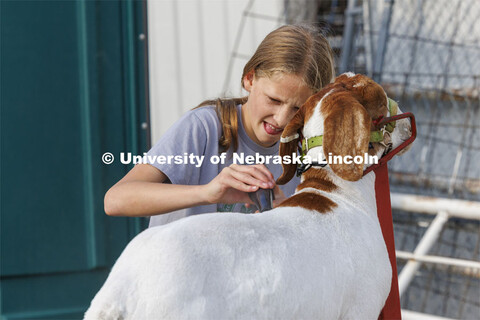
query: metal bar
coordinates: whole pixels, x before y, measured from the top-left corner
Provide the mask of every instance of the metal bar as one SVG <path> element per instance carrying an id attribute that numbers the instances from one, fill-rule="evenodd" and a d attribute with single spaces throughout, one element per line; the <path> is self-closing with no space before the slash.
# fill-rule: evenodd
<path id="1" fill-rule="evenodd" d="M 451 318 L 448 318 L 432 315 L 416 312 L 411 311 L 402 309 L 401 311 L 402 313 L 402 320 L 455 320 Z"/>
<path id="2" fill-rule="evenodd" d="M 466 269 L 467 273 L 472 273 L 476 272 L 480 274 L 480 262 L 469 260 L 451 258 L 447 257 L 426 255 L 419 255 L 404 251 L 398 251 L 397 249 L 396 254 L 397 258 L 402 259 L 428 263 L 441 264 L 445 265 L 458 267 Z M 474 268 L 476 270 L 470 270 Z"/>
<path id="3" fill-rule="evenodd" d="M 448 220 L 449 216 L 446 211 L 440 211 L 432 222 L 417 246 L 414 252 L 415 255 L 425 255 L 431 248 L 437 240 L 443 227 Z M 400 274 L 398 279 L 400 296 L 403 294 L 415 275 L 420 266 L 420 263 L 416 261 L 409 261 L 402 270 Z"/>
<path id="4" fill-rule="evenodd" d="M 390 22 L 392 14 L 394 0 L 384 0 L 385 5 L 382 17 L 382 23 L 380 29 L 378 41 L 377 50 L 373 67 L 373 80 L 379 83 L 381 82 L 381 77 L 383 69 L 383 65 L 386 51 L 389 33 Z"/>
<path id="5" fill-rule="evenodd" d="M 341 59 L 339 67 L 339 73 L 343 73 L 349 71 L 354 71 L 349 69 L 349 62 L 354 39 L 355 15 L 358 14 L 358 10 L 355 10 L 357 1 L 355 0 L 348 0 L 348 7 L 345 13 L 346 19 L 343 36 L 343 41 L 341 55 Z"/>
<path id="6" fill-rule="evenodd" d="M 151 119 L 150 98 L 150 84 L 149 80 L 150 76 L 150 70 L 149 45 L 148 19 L 147 6 L 147 0 L 142 0 L 142 32 L 139 36 L 139 38 L 143 43 L 143 84 L 144 103 L 146 131 L 146 146 L 149 150 L 152 146 L 152 123 Z M 145 128 L 144 126 L 142 123 L 142 127 Z"/>
<path id="7" fill-rule="evenodd" d="M 230 58 L 229 62 L 222 92 L 222 95 L 225 95 L 227 91 L 230 84 L 230 80 L 233 70 L 234 59 L 233 54 L 237 54 L 240 44 L 240 43 L 248 15 L 253 5 L 254 0 L 250 0 L 247 4 L 243 12 L 238 29 L 234 43 L 234 47 L 232 51 L 233 53 Z"/>
<path id="8" fill-rule="evenodd" d="M 437 214 L 440 210 L 445 211 L 452 217 L 464 218 L 465 219 L 480 220 L 480 202 L 453 199 L 439 198 L 432 197 L 411 195 L 395 193 L 391 193 L 391 200 L 392 208 L 408 211 L 430 214 Z"/>
<path id="9" fill-rule="evenodd" d="M 91 45 L 88 40 L 88 3 L 82 2 L 77 2 L 77 22 L 78 60 L 79 79 L 80 119 L 81 132 L 80 130 L 82 153 L 83 185 L 83 200 L 85 216 L 85 233 L 87 261 L 88 267 L 92 269 L 101 266 L 105 264 L 105 253 L 98 238 L 100 228 L 98 218 L 98 212 L 95 207 L 95 179 L 93 163 L 93 158 L 94 138 L 92 137 L 95 125 L 92 122 L 92 115 L 97 111 L 94 104 L 95 98 L 91 89 L 98 83 L 92 83 L 92 78 L 90 73 L 94 63 L 89 61 L 89 48 Z"/>
<path id="10" fill-rule="evenodd" d="M 374 55 L 375 49 L 373 45 L 374 44 L 373 37 L 373 12 L 371 0 L 363 1 L 364 14 L 363 12 L 364 28 L 365 49 L 366 61 L 366 67 L 367 73 L 369 77 L 373 78 L 373 73 Z"/>
<path id="11" fill-rule="evenodd" d="M 120 6 L 122 30 L 123 42 L 123 49 L 122 62 L 124 73 L 123 82 L 124 88 L 125 120 L 125 125 L 127 132 L 127 148 L 138 155 L 142 149 L 140 141 L 141 123 L 140 118 L 138 101 L 139 103 L 138 93 L 140 92 L 138 87 L 139 79 L 137 64 L 137 46 L 138 40 L 136 26 L 136 2 L 132 0 L 122 1 Z M 136 235 L 144 229 L 142 218 L 128 220 L 128 233 L 129 239 L 133 239 Z"/>
<path id="12" fill-rule="evenodd" d="M 386 163 L 375 169 L 375 181 L 374 190 L 376 197 L 377 215 L 388 254 L 392 274 L 390 291 L 384 305 L 379 318 L 384 319 L 401 319 L 401 309 L 400 296 L 398 288 L 398 273 L 396 260 L 393 221 L 391 210 L 391 205 L 389 196 L 390 192 L 390 188 L 388 176 L 388 164 Z"/>
<path id="13" fill-rule="evenodd" d="M 329 25 L 333 25 L 333 24 L 335 21 L 335 13 L 333 12 L 337 12 L 336 10 L 338 7 L 338 0 L 332 0 L 330 10 L 329 16 L 327 21 Z M 287 1 L 289 0 L 284 0 Z"/>

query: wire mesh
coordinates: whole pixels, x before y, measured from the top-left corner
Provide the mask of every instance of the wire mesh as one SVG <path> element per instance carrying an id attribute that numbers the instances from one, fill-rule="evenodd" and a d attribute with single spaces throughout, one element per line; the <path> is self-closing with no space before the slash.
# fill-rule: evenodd
<path id="1" fill-rule="evenodd" d="M 400 101 L 401 105 L 416 115 L 418 128 L 418 137 L 411 151 L 405 155 L 405 159 L 398 158 L 391 162 L 391 183 L 408 192 L 464 199 L 479 200 L 480 186 L 480 166 L 476 160 L 480 155 L 480 111 L 479 91 L 480 85 L 480 21 L 476 18 L 480 13 L 480 2 L 476 1 L 398 1 L 394 4 L 384 68 L 381 75 L 382 83 L 391 97 Z"/>
<path id="2" fill-rule="evenodd" d="M 351 71 L 367 73 L 380 81 L 389 96 L 398 102 L 403 111 L 411 111 L 416 115 L 418 133 L 417 139 L 409 152 L 392 160 L 389 164 L 391 191 L 458 199 L 480 200 L 480 163 L 476 160 L 480 155 L 479 133 L 480 119 L 479 85 L 480 69 L 480 22 L 477 18 L 480 13 L 480 1 L 413 1 L 395 1 L 388 13 L 388 1 L 363 1 L 356 4 L 362 11 L 354 17 L 356 39 L 342 39 L 353 43 L 349 60 Z M 477 274 L 469 274 L 456 268 L 424 263 L 419 270 L 402 298 L 402 308 L 419 312 L 460 319 L 475 319 L 480 313 L 480 282 Z M 429 254 L 455 258 L 479 261 L 480 228 L 477 221 L 450 219 Z M 419 214 L 394 211 L 396 249 L 413 252 L 433 218 Z M 388 29 L 384 56 L 379 55 L 380 33 Z M 375 70 L 375 61 L 383 58 L 383 69 Z M 400 273 L 407 262 L 399 259 L 397 263 Z M 384 24 L 386 14 L 392 15 L 388 25 Z"/>
<path id="3" fill-rule="evenodd" d="M 313 22 L 323 26 L 337 57 L 337 66 L 341 72 L 348 71 L 367 74 L 380 82 L 389 96 L 398 102 L 403 111 L 413 112 L 416 117 L 418 136 L 410 151 L 400 157 L 395 157 L 389 165 L 391 191 L 396 192 L 480 201 L 480 97 L 480 1 L 472 0 L 357 0 L 307 0 L 283 1 L 284 8 L 275 17 L 259 14 L 254 8 L 258 1 L 251 0 L 243 14 L 246 19 L 269 21 L 277 26 L 284 23 Z M 414 311 L 461 319 L 476 319 L 480 313 L 480 281 L 477 274 L 469 274 L 457 268 L 427 263 L 423 264 L 402 298 L 402 308 Z M 477 221 L 450 218 L 430 254 L 479 261 L 480 229 Z M 394 210 L 393 215 L 397 250 L 413 251 L 433 218 L 421 214 Z M 231 65 L 236 64 L 235 59 L 246 59 L 248 55 L 243 52 L 233 51 Z M 240 28 L 237 43 L 244 41 L 245 32 Z M 399 259 L 397 263 L 400 273 L 406 262 Z M 352 28 L 351 33 L 345 32 L 349 18 Z"/>
<path id="4" fill-rule="evenodd" d="M 442 265 L 423 263 L 405 294 L 402 297 L 402 308 L 415 311 L 458 319 L 473 319 L 480 314 L 480 279 L 477 273 L 472 273 L 460 268 Z M 445 226 L 436 243 L 432 248 L 429 254 L 439 256 L 478 261 L 480 257 L 479 251 L 480 245 L 479 222 L 460 219 L 451 218 Z M 413 251 L 433 219 L 433 217 L 411 212 L 401 212 L 397 210 L 394 213 L 394 224 L 396 247 L 406 251 Z M 397 264 L 400 273 L 407 261 L 398 259 Z"/>

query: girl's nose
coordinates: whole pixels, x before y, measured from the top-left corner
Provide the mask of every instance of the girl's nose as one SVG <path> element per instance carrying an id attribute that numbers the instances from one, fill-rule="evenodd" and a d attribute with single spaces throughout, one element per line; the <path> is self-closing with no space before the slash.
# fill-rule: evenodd
<path id="1" fill-rule="evenodd" d="M 284 128 L 288 123 L 290 121 L 294 114 L 295 113 L 290 110 L 294 110 L 293 109 L 287 106 L 281 106 L 283 107 L 279 108 L 274 116 L 274 119 L 279 127 Z"/>

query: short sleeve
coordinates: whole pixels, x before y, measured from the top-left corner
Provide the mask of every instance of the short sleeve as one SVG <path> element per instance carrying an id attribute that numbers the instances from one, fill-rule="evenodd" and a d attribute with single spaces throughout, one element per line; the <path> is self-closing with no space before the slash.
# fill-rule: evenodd
<path id="1" fill-rule="evenodd" d="M 147 156 L 148 163 L 162 171 L 169 179 L 174 184 L 192 185 L 199 184 L 201 167 L 198 161 L 199 157 L 205 156 L 206 147 L 212 137 L 207 133 L 209 122 L 197 116 L 195 109 L 188 112 L 183 116 L 171 127 L 167 131 L 153 147 L 148 151 Z"/>

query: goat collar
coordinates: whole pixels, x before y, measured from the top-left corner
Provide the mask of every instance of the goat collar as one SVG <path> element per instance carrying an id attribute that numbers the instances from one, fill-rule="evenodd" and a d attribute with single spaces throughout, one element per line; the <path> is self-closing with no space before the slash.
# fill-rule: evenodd
<path id="1" fill-rule="evenodd" d="M 388 132 L 391 134 L 395 128 L 396 120 L 388 123 L 383 127 L 379 130 L 371 131 L 370 136 L 370 142 L 382 142 L 384 139 L 384 131 Z M 302 155 L 305 156 L 310 149 L 323 145 L 323 135 L 302 139 L 302 145 L 301 147 L 302 151 Z M 393 116 L 397 115 L 398 109 L 398 104 L 392 99 L 388 98 L 388 112 L 387 117 Z M 374 126 L 384 117 L 380 117 L 373 121 Z M 288 142 L 286 141 L 280 141 L 283 142 Z M 298 136 L 295 137 L 298 138 Z"/>
<path id="2" fill-rule="evenodd" d="M 306 171 L 312 167 L 323 167 L 327 166 L 327 163 L 325 158 L 322 162 L 314 161 L 311 163 L 302 163 L 302 164 L 297 166 L 296 175 L 298 177 L 300 176 Z"/>

